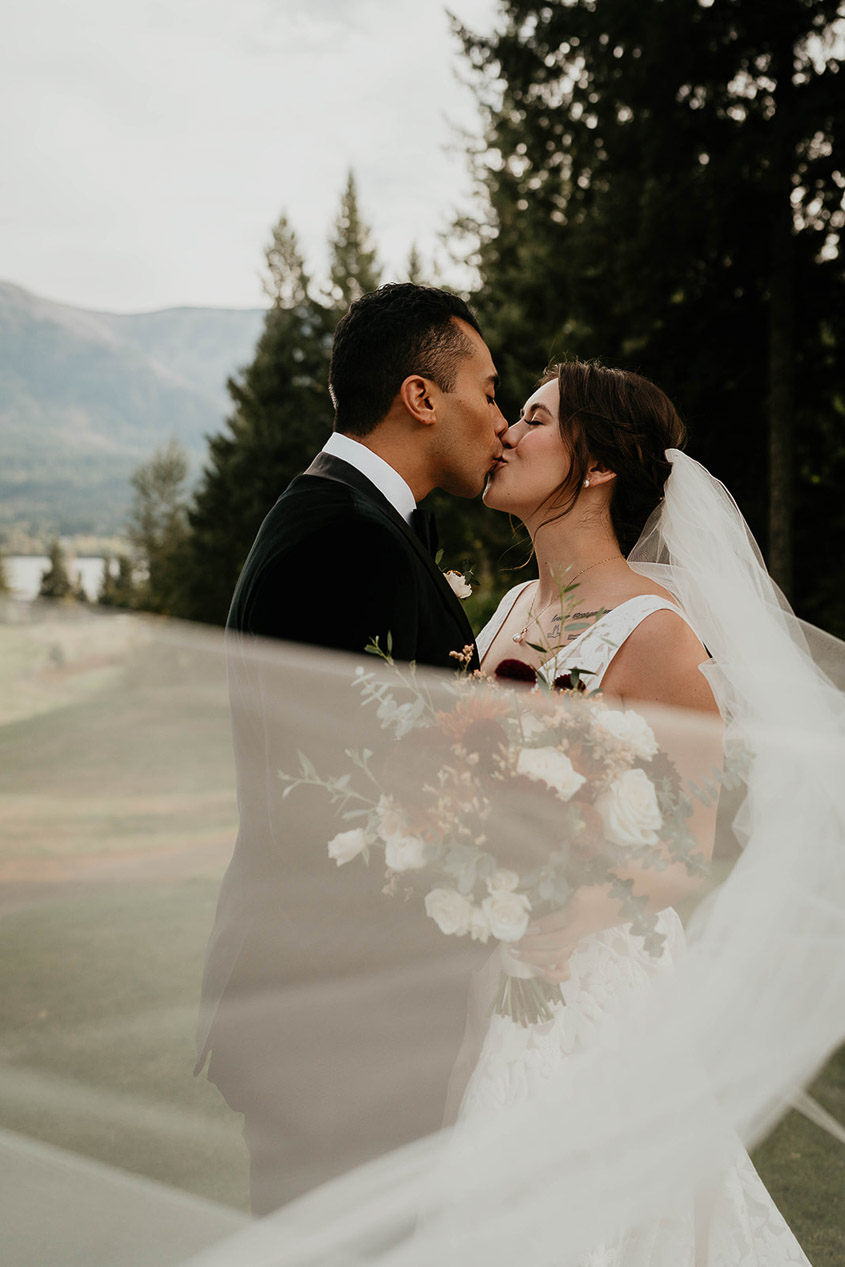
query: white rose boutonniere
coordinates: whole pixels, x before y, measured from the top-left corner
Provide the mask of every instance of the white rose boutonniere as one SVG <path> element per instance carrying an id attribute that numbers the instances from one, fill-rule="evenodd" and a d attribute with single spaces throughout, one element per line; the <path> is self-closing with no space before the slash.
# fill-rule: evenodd
<path id="1" fill-rule="evenodd" d="M 472 588 L 467 581 L 465 576 L 461 573 L 455 570 L 449 570 L 442 573 L 450 586 L 453 592 L 460 600 L 464 600 L 470 597 L 472 593 Z"/>
<path id="2" fill-rule="evenodd" d="M 536 781 L 544 783 L 564 801 L 569 800 L 586 781 L 585 777 L 576 771 L 567 755 L 551 747 L 524 749 L 519 753 L 517 764 L 518 773 Z"/>
<path id="3" fill-rule="evenodd" d="M 595 807 L 601 817 L 608 840 L 612 843 L 622 846 L 636 846 L 657 844 L 658 832 L 663 822 L 654 785 L 642 769 L 633 769 L 625 772 L 595 799 Z"/>
<path id="4" fill-rule="evenodd" d="M 651 759 L 658 751 L 658 745 L 652 729 L 641 715 L 633 710 L 618 710 L 608 709 L 598 712 L 594 722 L 596 728 L 620 742 L 632 756 L 644 759 Z"/>
<path id="5" fill-rule="evenodd" d="M 364 851 L 368 842 L 366 834 L 362 829 L 358 828 L 337 834 L 328 844 L 329 857 L 335 860 L 338 867 L 352 860 Z"/>

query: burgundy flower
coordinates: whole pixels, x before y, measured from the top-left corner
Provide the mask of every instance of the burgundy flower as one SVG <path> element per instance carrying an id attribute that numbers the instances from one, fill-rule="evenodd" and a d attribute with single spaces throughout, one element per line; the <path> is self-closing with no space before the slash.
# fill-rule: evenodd
<path id="1" fill-rule="evenodd" d="M 495 670 L 495 678 L 523 682 L 534 685 L 537 679 L 536 671 L 529 665 L 517 659 L 510 658 L 501 661 Z"/>
<path id="2" fill-rule="evenodd" d="M 562 674 L 556 677 L 553 684 L 555 690 L 566 691 L 576 690 L 575 691 L 585 692 L 587 688 L 576 669 L 574 682 L 571 673 Z"/>

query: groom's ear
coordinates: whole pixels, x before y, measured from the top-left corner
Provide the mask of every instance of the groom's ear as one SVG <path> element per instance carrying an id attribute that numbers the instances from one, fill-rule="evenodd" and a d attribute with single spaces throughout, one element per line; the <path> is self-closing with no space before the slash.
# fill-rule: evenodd
<path id="1" fill-rule="evenodd" d="M 436 405 L 433 394 L 433 384 L 427 379 L 419 375 L 412 375 L 405 379 L 400 387 L 399 396 L 407 412 L 417 421 L 426 425 L 430 425 L 436 422 Z"/>

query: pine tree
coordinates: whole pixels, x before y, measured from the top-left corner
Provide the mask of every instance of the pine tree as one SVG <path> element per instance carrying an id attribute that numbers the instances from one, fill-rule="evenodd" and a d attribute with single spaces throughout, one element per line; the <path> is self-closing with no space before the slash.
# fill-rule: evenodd
<path id="1" fill-rule="evenodd" d="M 424 267 L 422 259 L 417 247 L 416 243 L 413 243 L 409 252 L 406 268 L 407 280 L 416 285 L 423 285 L 428 284 L 424 271 Z"/>
<path id="2" fill-rule="evenodd" d="M 129 538 L 134 548 L 136 566 L 144 577 L 137 589 L 135 603 L 142 609 L 164 614 L 171 612 L 176 599 L 177 583 L 177 559 L 186 535 L 186 496 L 185 483 L 188 473 L 188 458 L 182 447 L 175 439 L 155 451 L 150 460 L 138 467 L 131 477 L 134 498 L 128 531 Z"/>
<path id="3" fill-rule="evenodd" d="M 113 570 L 115 562 L 109 555 L 103 559 L 103 572 L 97 598 L 99 605 L 123 608 L 131 608 L 137 605 L 133 567 L 132 562 L 128 555 L 121 553 L 116 558 L 117 571 Z"/>
<path id="4" fill-rule="evenodd" d="M 845 139 L 845 101 L 831 35 L 839 5 L 833 0 L 736 0 L 731 4 L 652 0 L 577 0 L 565 6 L 502 0 L 498 33 L 486 38 L 460 31 L 484 101 L 486 148 L 476 163 L 485 208 L 475 219 L 479 310 L 504 372 L 507 392 L 525 395 L 547 360 L 565 354 L 594 356 L 647 373 L 672 395 L 692 424 L 694 452 L 730 483 L 763 538 L 769 505 L 770 565 L 785 586 L 791 575 L 792 480 L 799 472 L 799 533 L 815 520 L 843 472 L 841 439 L 835 446 L 836 470 L 821 470 L 825 430 L 843 410 L 832 365 L 843 338 L 843 270 L 838 253 L 844 179 L 837 157 Z M 800 570 L 800 597 L 811 608 L 813 587 L 834 562 L 830 556 Z"/>
<path id="5" fill-rule="evenodd" d="M 308 465 L 331 431 L 331 406 L 327 386 L 331 340 L 336 314 L 310 295 L 310 285 L 295 235 L 284 215 L 273 229 L 273 239 L 266 256 L 268 269 L 266 288 L 273 300 L 251 364 L 227 384 L 234 408 L 225 429 L 210 438 L 207 464 L 189 513 L 189 533 L 178 553 L 178 598 L 173 608 L 174 614 L 212 624 L 224 624 L 234 588 L 261 521 L 293 477 Z"/>
<path id="6" fill-rule="evenodd" d="M 330 242 L 330 272 L 332 297 L 341 313 L 361 295 L 378 288 L 381 272 L 370 229 L 361 218 L 354 175 L 350 170 L 334 228 L 334 235 Z"/>
<path id="7" fill-rule="evenodd" d="M 262 280 L 263 290 L 275 308 L 294 309 L 301 306 L 307 302 L 309 279 L 306 273 L 304 259 L 300 251 L 296 236 L 284 212 L 273 227 L 271 240 L 265 251 L 266 272 Z"/>
<path id="8" fill-rule="evenodd" d="M 64 556 L 59 540 L 55 538 L 51 543 L 49 549 L 49 566 L 42 573 L 38 597 L 49 599 L 74 600 L 75 595 L 75 585 L 69 574 Z"/>

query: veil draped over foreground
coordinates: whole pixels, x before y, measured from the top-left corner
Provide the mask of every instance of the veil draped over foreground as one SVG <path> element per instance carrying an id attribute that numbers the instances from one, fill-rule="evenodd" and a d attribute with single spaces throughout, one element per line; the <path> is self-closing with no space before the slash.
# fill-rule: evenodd
<path id="1" fill-rule="evenodd" d="M 845 1131 L 802 1091 L 845 1036 L 845 752 L 842 694 L 820 668 L 843 664 L 841 643 L 805 629 L 786 611 L 757 629 L 746 569 L 712 578 L 724 590 L 717 621 L 682 590 L 663 537 L 650 548 L 648 530 L 632 563 L 674 589 L 696 627 L 707 629 L 711 682 L 730 723 L 720 770 L 721 728 L 707 717 L 636 707 L 643 721 L 598 742 L 600 705 L 586 697 L 477 686 L 371 659 L 365 680 L 348 657 L 282 645 L 228 646 L 220 633 L 123 614 L 8 604 L 3 613 L 0 784 L 4 882 L 0 926 L 5 971 L 0 1092 L 0 1182 L 6 1263 L 226 1264 L 573 1265 L 629 1229 L 649 1230 L 688 1206 L 705 1206 L 738 1139 L 752 1148 L 795 1102 L 845 1146 Z M 671 971 L 609 1003 L 590 1042 L 532 1093 L 494 1113 L 462 1115 L 438 1131 L 447 1102 L 459 1106 L 489 1017 L 492 932 L 520 922 L 511 877 L 557 858 L 548 909 L 588 876 L 625 868 L 625 852 L 656 874 L 667 862 L 656 843 L 693 781 L 713 806 L 697 845 L 713 860 L 696 868 L 679 909 L 687 945 Z M 205 943 L 238 823 L 228 690 L 241 734 L 269 736 L 274 768 L 241 775 L 240 796 L 266 795 L 274 811 L 267 825 L 262 915 L 279 951 L 274 986 L 246 996 L 236 1023 L 248 1047 L 256 1010 L 275 1019 L 273 1054 L 260 1068 L 290 1152 L 289 1203 L 258 1224 L 245 1218 L 246 1162 L 236 1117 L 205 1079 L 192 1079 L 193 1041 Z M 659 793 L 664 829 L 624 836 L 601 798 L 610 778 L 637 768 Z M 568 751 L 569 786 L 524 752 L 551 751 Z M 483 901 L 486 855 L 495 855 L 505 904 Z M 429 877 L 433 815 L 455 828 L 451 842 L 441 832 L 438 880 Z M 656 947 L 647 909 L 624 908 Z M 427 902 L 433 888 L 458 895 Z"/>

